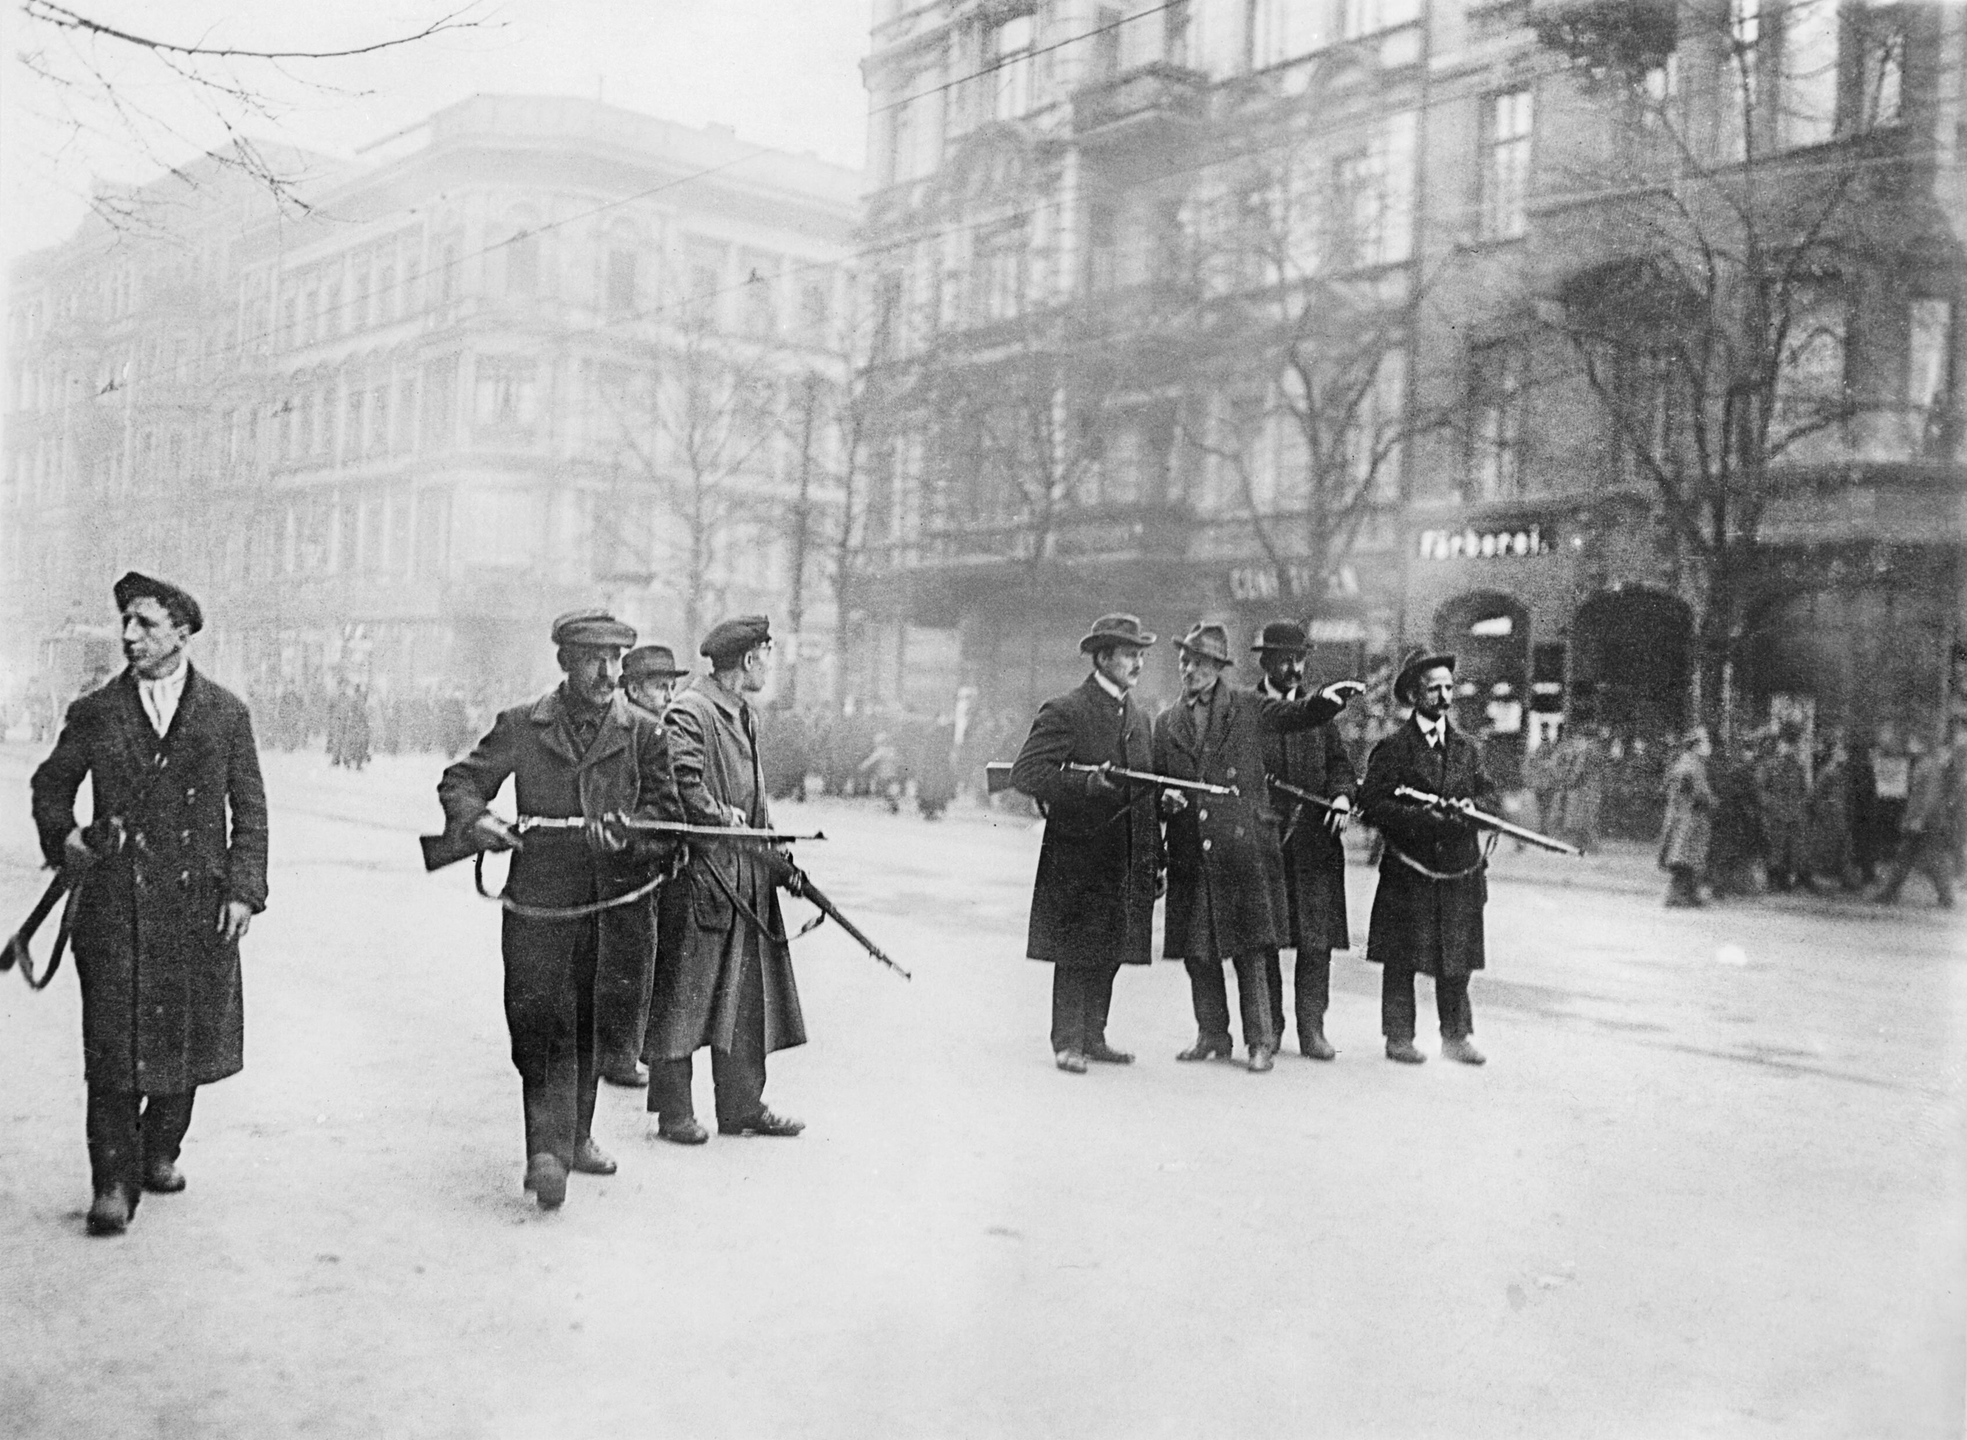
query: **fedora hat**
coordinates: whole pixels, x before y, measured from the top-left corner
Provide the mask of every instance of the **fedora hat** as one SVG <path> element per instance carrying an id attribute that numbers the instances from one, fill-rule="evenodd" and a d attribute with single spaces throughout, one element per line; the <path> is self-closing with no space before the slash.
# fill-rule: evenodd
<path id="1" fill-rule="evenodd" d="M 1142 629 L 1138 617 L 1128 614 L 1110 614 L 1099 618 L 1079 644 L 1080 653 L 1087 653 L 1117 645 L 1126 645 L 1141 648 L 1149 647 L 1156 643 L 1157 636 Z"/>
<path id="2" fill-rule="evenodd" d="M 1235 664 L 1229 650 L 1227 631 L 1223 625 L 1211 623 L 1199 623 L 1177 642 L 1178 648 L 1191 654 L 1214 660 L 1226 666 Z"/>
<path id="3" fill-rule="evenodd" d="M 1402 662 L 1393 684 L 1393 695 L 1396 700 L 1408 704 L 1413 704 L 1412 688 L 1414 680 L 1423 672 L 1429 669 L 1444 666 L 1452 672 L 1455 668 L 1457 658 L 1452 654 L 1435 652 L 1425 647 L 1419 647 L 1409 652 Z"/>
<path id="4" fill-rule="evenodd" d="M 1302 654 L 1310 647 L 1307 629 L 1297 622 L 1286 619 L 1279 619 L 1265 624 L 1256 643 L 1251 648 L 1254 653 L 1277 651 Z"/>
<path id="5" fill-rule="evenodd" d="M 658 644 L 649 644 L 630 650 L 623 658 L 623 679 L 630 680 L 655 678 L 672 679 L 691 673 L 686 669 L 677 668 L 672 648 Z"/>

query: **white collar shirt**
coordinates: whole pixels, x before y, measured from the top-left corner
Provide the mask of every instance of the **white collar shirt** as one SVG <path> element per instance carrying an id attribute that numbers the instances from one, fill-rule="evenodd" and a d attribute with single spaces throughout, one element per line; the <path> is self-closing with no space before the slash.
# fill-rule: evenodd
<path id="1" fill-rule="evenodd" d="M 170 674 L 158 679 L 137 678 L 140 699 L 146 715 L 159 738 L 167 734 L 180 702 L 189 670 L 188 664 L 181 662 Z"/>
<path id="2" fill-rule="evenodd" d="M 1102 689 L 1124 707 L 1126 702 L 1127 692 L 1100 671 L 1094 670 L 1092 674 L 1095 681 Z"/>
<path id="3" fill-rule="evenodd" d="M 1441 749 L 1445 743 L 1446 716 L 1430 721 L 1416 714 L 1415 721 L 1426 743 L 1433 749 Z"/>

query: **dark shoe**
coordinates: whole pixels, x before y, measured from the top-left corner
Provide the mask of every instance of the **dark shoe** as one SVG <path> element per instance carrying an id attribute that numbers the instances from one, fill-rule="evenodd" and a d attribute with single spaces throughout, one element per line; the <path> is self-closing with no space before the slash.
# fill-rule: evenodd
<path id="1" fill-rule="evenodd" d="M 1451 1039 L 1443 1039 L 1442 1056 L 1465 1064 L 1479 1066 L 1486 1063 L 1486 1058 L 1467 1038 Z"/>
<path id="2" fill-rule="evenodd" d="M 1249 1046 L 1248 1070 L 1255 1073 L 1270 1072 L 1274 1067 L 1273 1052 L 1270 1047 L 1263 1045 Z"/>
<path id="3" fill-rule="evenodd" d="M 1336 1058 L 1337 1053 L 1334 1047 L 1328 1042 L 1321 1029 L 1315 1028 L 1308 1031 L 1301 1031 L 1301 1052 L 1305 1057 L 1322 1061 L 1330 1061 Z"/>
<path id="4" fill-rule="evenodd" d="M 618 1167 L 616 1161 L 598 1146 L 590 1135 L 580 1140 L 576 1146 L 571 1169 L 584 1174 L 609 1175 L 616 1173 Z"/>
<path id="5" fill-rule="evenodd" d="M 657 1137 L 675 1144 L 694 1146 L 707 1143 L 709 1136 L 707 1129 L 691 1115 L 672 1120 L 663 1120 L 659 1122 L 655 1132 Z"/>
<path id="6" fill-rule="evenodd" d="M 805 1127 L 804 1122 L 786 1117 L 777 1116 L 768 1109 L 762 1109 L 755 1114 L 740 1121 L 719 1121 L 719 1133 L 725 1135 L 753 1135 L 783 1137 L 793 1137 L 799 1135 Z"/>
<path id="7" fill-rule="evenodd" d="M 1116 1050 L 1102 1041 L 1089 1046 L 1083 1053 L 1086 1060 L 1108 1064 L 1125 1065 L 1134 1063 L 1135 1057 L 1132 1053 Z"/>
<path id="8" fill-rule="evenodd" d="M 557 1157 L 549 1153 L 543 1152 L 530 1157 L 523 1188 L 534 1193 L 540 1210 L 556 1209 L 564 1203 L 567 1188 L 568 1170 Z"/>
<path id="9" fill-rule="evenodd" d="M 1415 1046 L 1411 1040 L 1389 1040 L 1386 1045 L 1386 1055 L 1388 1059 L 1405 1064 L 1416 1065 L 1424 1063 L 1426 1058 Z"/>
<path id="10" fill-rule="evenodd" d="M 87 1215 L 87 1229 L 89 1234 L 97 1236 L 120 1235 L 126 1231 L 132 1217 L 133 1208 L 128 1196 L 120 1185 L 114 1190 L 97 1194 Z"/>
<path id="11" fill-rule="evenodd" d="M 626 1088 L 645 1088 L 649 1083 L 649 1073 L 646 1068 L 632 1062 L 624 1066 L 611 1066 L 601 1071 L 601 1078 L 609 1084 Z"/>
<path id="12" fill-rule="evenodd" d="M 1068 1073 L 1085 1074 L 1088 1070 L 1088 1056 L 1069 1049 L 1055 1052 L 1055 1063 L 1057 1068 Z"/>
<path id="13" fill-rule="evenodd" d="M 187 1182 L 181 1172 L 177 1170 L 173 1162 L 168 1160 L 157 1160 L 146 1163 L 142 1178 L 142 1185 L 145 1190 L 155 1193 L 177 1193 L 185 1190 Z"/>
<path id="14" fill-rule="evenodd" d="M 1233 1056 L 1233 1046 L 1228 1035 L 1218 1037 L 1200 1036 L 1193 1045 L 1176 1056 L 1177 1061 L 1187 1062 L 1204 1061 L 1218 1058 L 1227 1059 Z"/>

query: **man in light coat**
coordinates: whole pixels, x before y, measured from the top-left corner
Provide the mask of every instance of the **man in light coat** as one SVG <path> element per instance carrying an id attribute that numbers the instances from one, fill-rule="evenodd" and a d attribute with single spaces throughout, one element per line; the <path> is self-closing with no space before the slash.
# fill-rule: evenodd
<path id="1" fill-rule="evenodd" d="M 123 1234 L 144 1191 L 174 1193 L 186 1187 L 176 1167 L 198 1087 L 237 1073 L 243 1066 L 243 1004 L 238 944 L 267 900 L 267 810 L 249 712 L 243 702 L 190 665 L 185 646 L 204 624 L 198 602 L 174 584 L 131 572 L 114 585 L 127 669 L 71 706 L 54 750 L 31 777 L 32 810 L 45 860 L 72 878 L 73 944 L 81 990 L 89 1149 L 94 1199 L 86 1222 L 93 1235 Z M 83 779 L 91 780 L 95 819 L 86 833 L 76 825 L 74 802 Z"/>

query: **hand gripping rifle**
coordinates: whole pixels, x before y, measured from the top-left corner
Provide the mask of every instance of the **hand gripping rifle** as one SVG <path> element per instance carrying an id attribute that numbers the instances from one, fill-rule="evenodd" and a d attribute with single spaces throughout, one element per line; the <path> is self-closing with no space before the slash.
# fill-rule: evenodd
<path id="1" fill-rule="evenodd" d="M 59 868 L 21 926 L 0 946 L 0 973 L 17 966 L 31 990 L 44 990 L 57 973 L 71 933 L 71 911 L 65 908 L 46 966 L 37 971 L 30 953 L 30 942 L 50 913 L 79 877 L 72 865 Z M 110 816 L 93 822 L 82 832 L 89 849 L 99 858 L 116 853 L 123 845 L 124 827 L 120 817 Z"/>
<path id="2" fill-rule="evenodd" d="M 1583 854 L 1579 848 L 1479 810 L 1465 800 L 1454 800 L 1401 784 L 1395 788 L 1395 797 L 1418 803 L 1447 816 L 1460 819 L 1476 828 L 1507 836 L 1552 852 L 1576 856 Z"/>
<path id="3" fill-rule="evenodd" d="M 1169 789 L 1190 791 L 1219 796 L 1236 796 L 1241 793 L 1235 785 L 1225 786 L 1120 767 L 1109 763 L 1097 765 L 1080 763 L 1066 763 L 1062 769 L 1079 773 L 1097 773 L 1112 778 L 1135 780 Z M 988 762 L 985 767 L 988 793 L 995 794 L 1010 788 L 1011 762 Z"/>

